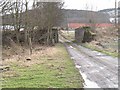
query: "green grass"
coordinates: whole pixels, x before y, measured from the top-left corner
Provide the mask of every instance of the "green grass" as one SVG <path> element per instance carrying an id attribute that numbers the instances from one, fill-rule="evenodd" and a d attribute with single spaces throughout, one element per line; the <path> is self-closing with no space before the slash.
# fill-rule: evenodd
<path id="1" fill-rule="evenodd" d="M 118 57 L 118 53 L 116 52 L 112 52 L 105 50 L 99 49 L 92 45 L 88 44 L 80 44 L 83 46 L 90 49 L 103 53 L 107 55 L 113 56 L 114 57 Z"/>
<path id="2" fill-rule="evenodd" d="M 67 39 L 71 41 L 75 40 L 75 32 L 71 31 L 73 32 L 69 31 L 62 31 L 61 35 L 62 33 L 62 37 L 63 36 Z"/>
<path id="3" fill-rule="evenodd" d="M 82 88 L 83 86 L 83 80 L 79 72 L 75 67 L 74 63 L 73 62 L 70 58 L 65 48 L 62 44 L 58 44 L 54 47 L 58 50 L 57 51 L 54 55 L 55 56 L 50 56 L 48 55 L 41 57 L 38 56 L 38 61 L 39 59 L 42 63 L 31 65 L 33 66 L 27 67 L 18 65 L 15 63 L 11 63 L 11 70 L 15 72 L 15 75 L 11 77 L 4 77 L 3 80 L 2 87 L 5 88 Z M 49 58 L 52 58 L 52 60 L 47 59 Z M 49 52 L 53 52 L 55 51 L 51 51 Z"/>

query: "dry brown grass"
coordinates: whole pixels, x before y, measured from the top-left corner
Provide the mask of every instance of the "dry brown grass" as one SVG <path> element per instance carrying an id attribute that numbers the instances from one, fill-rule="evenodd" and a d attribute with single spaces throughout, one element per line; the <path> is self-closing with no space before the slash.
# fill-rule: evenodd
<path id="1" fill-rule="evenodd" d="M 10 64 L 10 70 L 5 72 L 3 72 L 3 87 L 6 88 L 17 88 L 21 87 L 26 88 L 47 88 L 51 87 L 60 88 L 64 88 L 79 87 L 79 88 L 83 87 L 83 80 L 78 71 L 75 67 L 73 62 L 70 58 L 65 48 L 61 43 L 57 44 L 53 47 L 38 46 L 34 47 L 33 53 L 30 58 L 32 59 L 30 61 L 24 60 L 30 56 L 27 54 L 23 54 L 25 55 L 20 57 L 22 58 L 18 60 L 18 56 L 14 56 L 16 57 L 9 59 L 3 61 L 7 63 L 5 64 Z M 27 57 L 24 57 L 25 56 Z"/>
<path id="2" fill-rule="evenodd" d="M 31 55 L 29 49 L 23 47 L 17 46 L 13 48 L 14 47 L 12 47 L 8 49 L 3 49 L 3 56 L 4 60 L 2 61 L 3 65 L 6 64 L 4 65 L 11 63 L 15 63 L 20 66 L 23 66 L 28 67 L 34 64 L 41 64 L 42 62 L 43 61 L 39 59 L 42 59 L 43 56 L 43 60 L 46 56 L 50 58 L 47 59 L 51 60 L 55 58 L 53 58 L 54 56 L 59 50 L 54 47 L 41 46 L 35 45 L 37 46 L 34 46 L 33 52 Z M 28 58 L 32 60 L 28 61 L 25 59 L 29 59 Z M 39 58 L 40 57 L 42 58 Z"/>
<path id="3" fill-rule="evenodd" d="M 5 78 L 17 77 L 20 76 L 18 73 L 12 70 L 8 71 L 7 71 L 3 73 L 2 72 L 2 77 Z"/>
<path id="4" fill-rule="evenodd" d="M 118 29 L 114 27 L 106 27 L 102 28 L 97 28 L 96 31 L 96 36 L 94 41 L 87 43 L 85 43 L 86 46 L 90 48 L 94 48 L 96 50 L 104 51 L 105 53 L 115 56 L 117 56 L 118 50 Z"/>
<path id="5" fill-rule="evenodd" d="M 104 40 L 109 39 L 107 40 L 112 39 L 119 37 L 118 36 L 118 29 L 114 27 L 106 27 L 102 28 L 97 28 L 96 31 L 96 39 L 99 40 L 103 39 Z"/>

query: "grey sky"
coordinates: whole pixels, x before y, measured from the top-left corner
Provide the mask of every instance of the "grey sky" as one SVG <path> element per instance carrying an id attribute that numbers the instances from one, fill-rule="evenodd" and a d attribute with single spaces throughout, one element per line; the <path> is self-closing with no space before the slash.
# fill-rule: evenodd
<path id="1" fill-rule="evenodd" d="M 115 0 L 61 0 L 65 2 L 64 7 L 64 8 L 69 9 L 73 9 L 84 10 L 88 9 L 86 10 L 92 10 L 96 11 L 109 8 L 114 8 L 115 6 Z M 32 0 L 29 0 L 31 4 L 32 4 Z M 45 1 L 43 0 L 35 0 L 38 1 Z M 45 0 L 48 1 L 55 1 L 53 0 Z M 120 0 L 117 0 L 118 3 Z"/>
<path id="2" fill-rule="evenodd" d="M 82 10 L 80 9 L 85 10 L 87 7 L 90 11 L 91 9 L 97 11 L 95 10 L 100 10 L 110 8 L 114 8 L 115 6 L 115 0 L 64 0 L 65 2 L 65 6 L 63 7 L 70 9 L 77 9 Z M 117 2 L 120 1 L 120 0 L 117 0 Z"/>

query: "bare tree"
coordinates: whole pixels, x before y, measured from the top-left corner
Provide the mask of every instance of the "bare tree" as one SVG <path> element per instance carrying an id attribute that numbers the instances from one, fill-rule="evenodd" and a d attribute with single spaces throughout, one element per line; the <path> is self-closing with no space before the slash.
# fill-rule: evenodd
<path id="1" fill-rule="evenodd" d="M 52 33 L 52 27 L 54 27 L 58 25 L 60 19 L 62 19 L 61 15 L 62 17 L 62 13 L 61 9 L 63 5 L 62 3 L 56 2 L 58 3 L 55 2 L 53 3 L 44 3 L 44 7 L 43 10 L 45 14 L 45 18 L 46 18 L 45 20 L 45 24 L 47 28 L 47 34 L 48 32 L 47 40 L 47 44 L 52 44 L 52 38 L 53 40 Z"/>
<path id="2" fill-rule="evenodd" d="M 0 15 L 4 17 L 2 17 L 3 23 L 3 31 L 5 31 L 5 30 L 6 24 L 5 26 L 4 21 L 5 17 L 3 16 L 7 16 L 5 15 L 12 13 L 13 8 L 12 8 L 14 4 L 15 3 L 12 3 L 8 1 L 3 0 L 3 2 L 2 0 L 0 6 L 2 9 L 0 13 L 2 14 Z"/>
<path id="3" fill-rule="evenodd" d="M 33 3 L 33 7 L 30 11 L 28 8 L 28 2 L 29 4 L 28 0 L 14 0 L 16 1 L 9 3 L 11 4 L 7 3 L 3 4 L 8 7 L 11 6 L 10 10 L 8 11 L 10 12 L 8 16 L 12 17 L 8 19 L 10 19 L 12 20 L 11 24 L 9 21 L 9 25 L 12 24 L 10 25 L 14 26 L 16 35 L 16 40 L 18 44 L 20 42 L 21 34 L 20 29 L 23 28 L 24 28 L 24 41 L 27 46 L 29 43 L 30 42 L 36 41 L 37 43 L 42 37 L 46 37 L 43 39 L 46 40 L 46 41 L 48 45 L 52 43 L 53 42 L 52 29 L 54 27 L 59 26 L 60 22 L 61 22 L 63 17 L 62 12 L 63 3 L 59 2 L 37 2 L 34 0 Z M 4 11 L 6 10 L 4 9 L 3 9 Z M 6 13 L 5 11 L 6 15 L 8 12 Z M 31 41 L 30 39 L 31 37 Z"/>
<path id="4" fill-rule="evenodd" d="M 37 17 L 33 17 L 32 21 L 35 23 L 31 24 L 35 26 L 33 27 L 37 27 L 37 29 L 41 31 L 41 33 L 45 34 L 43 33 L 46 32 L 45 36 L 47 36 L 47 43 L 48 45 L 52 43 L 53 36 L 52 35 L 52 27 L 58 26 L 58 25 L 62 19 L 63 15 L 62 14 L 62 10 L 61 10 L 63 6 L 63 3 L 59 2 L 33 2 L 33 6 L 34 8 L 33 13 L 34 11 L 33 15 Z"/>

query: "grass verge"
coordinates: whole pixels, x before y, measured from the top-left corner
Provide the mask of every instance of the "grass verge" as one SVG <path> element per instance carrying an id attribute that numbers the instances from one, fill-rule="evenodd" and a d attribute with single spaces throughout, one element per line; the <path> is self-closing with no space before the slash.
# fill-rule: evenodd
<path id="1" fill-rule="evenodd" d="M 19 65 L 21 64 L 15 62 L 9 63 L 10 65 L 10 71 L 3 72 L 3 79 L 2 88 L 82 88 L 83 86 L 83 80 L 79 72 L 75 67 L 74 63 L 73 62 L 70 58 L 65 48 L 62 44 L 58 44 L 54 47 L 50 47 L 55 49 L 52 52 L 50 49 L 49 53 L 54 52 L 56 52 L 53 54 L 39 55 L 30 61 L 26 61 L 25 63 L 30 62 L 37 62 L 30 66 Z"/>
<path id="2" fill-rule="evenodd" d="M 103 53 L 107 55 L 113 56 L 114 57 L 118 57 L 118 53 L 116 52 L 108 52 L 110 51 L 100 49 L 92 45 L 88 44 L 80 44 L 83 46 L 90 49 Z"/>
<path id="3" fill-rule="evenodd" d="M 79 44 L 77 45 L 81 45 L 92 50 L 94 50 L 105 54 L 108 55 L 115 57 L 120 57 L 120 54 L 116 52 L 112 52 L 114 51 L 110 49 L 109 51 L 108 46 L 106 47 L 108 48 L 103 49 L 105 48 L 100 48 L 95 46 L 95 45 L 89 43 L 85 44 L 87 43 L 81 43 L 83 44 Z M 74 34 L 73 36 L 74 33 L 73 32 L 69 32 L 69 33 L 63 31 L 63 33 L 61 33 L 64 37 L 65 38 L 69 40 L 74 43 L 76 43 L 75 39 L 74 38 Z M 116 47 L 119 47 L 119 42 L 117 46 L 116 44 Z M 111 45 L 110 48 L 113 48 Z M 119 54 L 119 55 L 118 56 L 118 54 Z"/>

